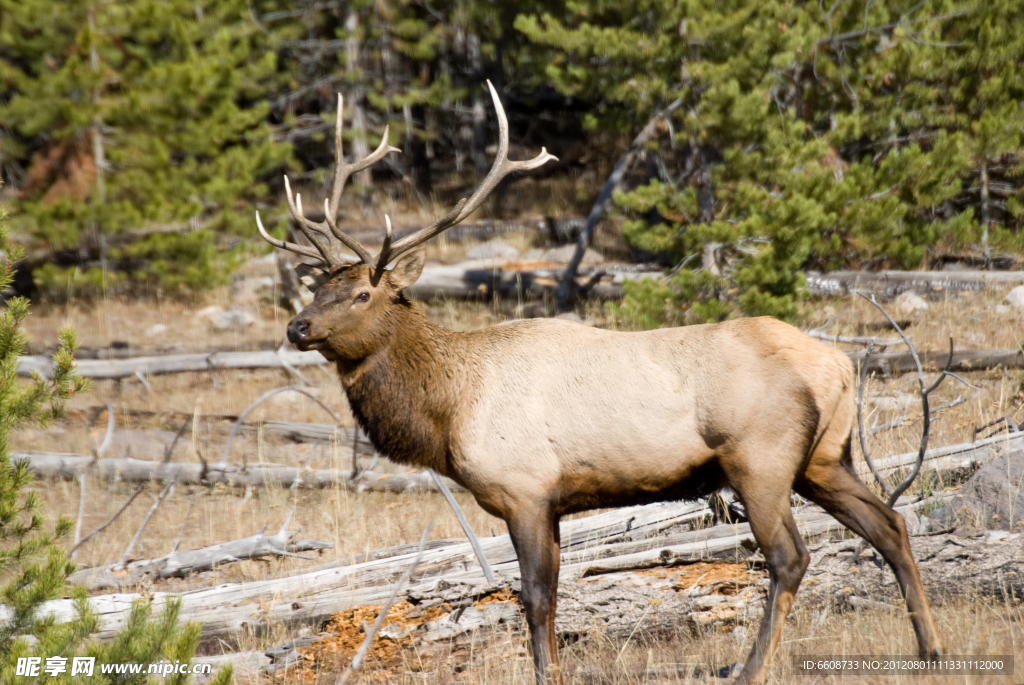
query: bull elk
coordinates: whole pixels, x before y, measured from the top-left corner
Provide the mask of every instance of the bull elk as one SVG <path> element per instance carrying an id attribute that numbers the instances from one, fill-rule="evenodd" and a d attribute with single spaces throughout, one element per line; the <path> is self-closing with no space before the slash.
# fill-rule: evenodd
<path id="1" fill-rule="evenodd" d="M 259 232 L 270 244 L 321 262 L 304 280 L 315 290 L 315 300 L 287 325 L 288 338 L 302 350 L 317 350 L 334 363 L 355 417 L 379 451 L 399 463 L 431 468 L 466 487 L 484 510 L 506 521 L 521 567 L 522 594 L 538 681 L 560 680 L 554 624 L 560 556 L 559 519 L 564 515 L 589 509 L 701 497 L 729 487 L 746 508 L 753 534 L 770 571 L 767 611 L 739 682 L 761 683 L 810 558 L 790 511 L 791 490 L 815 502 L 877 548 L 892 568 L 909 608 L 921 655 L 938 655 L 941 646 L 901 516 L 874 496 L 856 476 L 851 455 L 853 369 L 846 355 L 768 317 L 643 332 L 613 332 L 561 320 L 522 320 L 467 333 L 451 332 L 436 325 L 402 293 L 420 277 L 425 257 L 416 247 L 469 216 L 508 173 L 535 169 L 555 158 L 544 150 L 530 161 L 509 161 L 508 123 L 496 91 L 488 84 L 499 122 L 500 144 L 495 163 L 479 188 L 433 224 L 395 242 L 387 216 L 383 245 L 376 256 L 337 227 L 335 216 L 346 179 L 392 152 L 386 131 L 378 149 L 360 162 L 345 163 L 342 150 L 342 102 L 339 96 L 335 141 L 336 172 L 323 223 L 310 221 L 285 177 L 289 207 L 310 246 L 279 241 L 266 233 L 257 213 Z M 336 255 L 337 240 L 359 257 L 355 263 Z"/>

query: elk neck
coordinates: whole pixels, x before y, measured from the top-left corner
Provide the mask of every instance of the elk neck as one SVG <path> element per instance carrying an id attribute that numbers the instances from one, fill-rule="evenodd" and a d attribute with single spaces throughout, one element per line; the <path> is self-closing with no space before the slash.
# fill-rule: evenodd
<path id="1" fill-rule="evenodd" d="M 340 379 L 355 417 L 378 451 L 396 462 L 430 468 L 444 475 L 450 475 L 449 444 L 458 404 L 465 391 L 464 356 L 458 351 L 461 334 L 449 331 L 433 323 L 418 308 L 402 298 L 383 317 L 375 334 L 376 342 L 373 351 L 357 359 L 336 359 Z"/>

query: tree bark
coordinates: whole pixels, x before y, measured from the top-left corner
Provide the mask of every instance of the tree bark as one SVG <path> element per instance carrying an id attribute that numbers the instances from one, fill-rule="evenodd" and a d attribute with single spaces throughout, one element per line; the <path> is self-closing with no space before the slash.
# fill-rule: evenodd
<path id="1" fill-rule="evenodd" d="M 365 96 L 361 71 L 361 41 L 359 35 L 359 15 L 349 2 L 346 13 L 344 26 L 347 34 L 346 44 L 346 66 L 348 81 L 352 87 L 348 105 L 351 112 L 351 124 L 354 134 L 352 145 L 353 160 L 361 160 L 368 156 L 367 129 L 363 100 Z M 358 184 L 368 188 L 372 182 L 371 170 L 367 169 L 356 174 L 354 179 Z"/>

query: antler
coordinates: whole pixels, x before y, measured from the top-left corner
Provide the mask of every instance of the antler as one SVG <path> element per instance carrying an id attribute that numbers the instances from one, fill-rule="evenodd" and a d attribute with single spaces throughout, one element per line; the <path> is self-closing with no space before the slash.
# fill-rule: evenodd
<path id="1" fill-rule="evenodd" d="M 419 245 L 468 217 L 486 198 L 508 174 L 517 171 L 526 171 L 538 168 L 549 161 L 558 159 L 543 149 L 540 154 L 533 159 L 524 161 L 512 161 L 508 159 L 509 141 L 509 132 L 507 118 L 497 93 L 491 82 L 486 80 L 494 104 L 499 126 L 499 148 L 496 159 L 490 171 L 480 186 L 468 199 L 464 198 L 446 215 L 430 226 L 422 229 L 398 241 L 388 249 L 387 240 L 376 261 L 376 269 L 381 270 L 389 263 L 405 252 Z"/>
<path id="2" fill-rule="evenodd" d="M 289 207 L 300 228 L 315 249 L 274 239 L 264 229 L 257 211 L 257 223 L 261 236 L 274 246 L 321 260 L 330 268 L 339 263 L 326 246 L 313 236 L 314 232 L 329 238 L 328 232 L 358 255 L 360 261 L 372 267 L 380 274 L 390 262 L 401 255 L 467 218 L 486 198 L 507 175 L 516 171 L 529 171 L 557 158 L 547 152 L 545 147 L 535 159 L 523 161 L 508 160 L 509 140 L 508 122 L 496 90 L 488 79 L 487 84 L 494 104 L 499 126 L 499 150 L 493 166 L 477 190 L 468 198 L 461 199 L 450 212 L 431 225 L 393 243 L 390 218 L 385 214 L 386 228 L 384 242 L 378 255 L 373 256 L 357 241 L 340 230 L 336 224 L 335 217 L 343 188 L 349 176 L 370 166 L 390 152 L 401 152 L 387 144 L 389 130 L 386 126 L 382 141 L 376 150 L 362 161 L 344 164 L 342 149 L 342 98 L 339 94 L 335 141 L 336 172 L 331 197 L 325 201 L 325 222 L 318 223 L 304 217 L 300 195 L 293 196 L 287 177 L 285 183 Z"/>
<path id="3" fill-rule="evenodd" d="M 374 259 L 363 245 L 338 229 L 335 219 L 342 192 L 349 176 L 371 166 L 391 152 L 402 152 L 388 144 L 389 127 L 385 127 L 381 142 L 374 152 L 361 161 L 345 164 L 343 152 L 343 98 L 339 92 L 336 120 L 335 139 L 335 155 L 336 167 L 331 197 L 325 200 L 325 222 L 315 222 L 305 217 L 300 194 L 293 195 L 287 175 L 284 178 L 287 199 L 290 210 L 300 229 L 314 248 L 275 239 L 266 232 L 257 211 L 257 226 L 262 237 L 272 245 L 301 255 L 318 259 L 329 268 L 337 265 L 340 261 L 331 254 L 331 235 L 354 252 L 363 263 L 372 264 Z M 313 233 L 317 233 L 328 239 L 326 247 Z"/>

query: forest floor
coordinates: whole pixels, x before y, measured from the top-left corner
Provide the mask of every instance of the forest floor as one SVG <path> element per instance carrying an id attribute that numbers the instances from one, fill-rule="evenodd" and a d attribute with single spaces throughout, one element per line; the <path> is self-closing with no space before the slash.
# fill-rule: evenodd
<path id="1" fill-rule="evenodd" d="M 246 493 L 229 488 L 181 487 L 164 501 L 147 528 L 133 556 L 148 559 L 166 554 L 180 537 L 182 551 L 248 536 L 265 527 L 275 531 L 294 505 L 293 527 L 302 527 L 302 537 L 333 544 L 314 561 L 291 558 L 233 563 L 188 579 L 172 579 L 133 589 L 177 591 L 293 574 L 316 564 L 417 540 L 426 520 L 434 519 L 432 539 L 465 537 L 442 496 L 432 493 L 398 494 L 329 490 L 292 492 L 271 488 Z M 18 431 L 11 447 L 16 451 L 89 453 L 103 437 L 107 418 L 97 410 L 110 403 L 119 430 L 178 432 L 185 414 L 194 417 L 173 455 L 175 462 L 219 458 L 230 424 L 222 416 L 239 414 L 264 392 L 293 382 L 282 370 L 221 371 L 148 377 L 148 387 L 136 379 L 93 382 L 91 391 L 70 401 L 68 418 L 45 428 L 31 427 Z M 74 325 L 84 348 L 126 346 L 138 352 L 168 346 L 196 352 L 227 345 L 241 350 L 281 343 L 290 314 L 274 304 L 274 294 L 223 287 L 194 302 L 111 300 L 37 307 L 26 323 L 34 351 L 54 347 L 60 326 Z M 745 658 L 756 632 L 756 622 L 718 630 L 654 636 L 639 632 L 623 643 L 592 635 L 562 648 L 569 683 L 698 682 Z M 840 678 L 796 675 L 793 655 L 915 654 L 912 625 L 902 612 L 870 611 L 831 613 L 798 606 L 771 670 L 771 682 L 832 683 Z M 532 683 L 523 630 L 510 630 L 505 640 L 432 647 L 429 654 L 414 646 L 370 656 L 363 677 L 378 682 L 455 683 Z M 918 350 L 944 351 L 952 334 L 958 349 L 1019 348 L 1024 340 L 1024 313 L 999 306 L 1005 292 L 976 292 L 931 302 L 928 309 L 909 316 L 908 333 Z M 976 427 L 1003 416 L 1024 421 L 1024 370 L 994 370 L 963 374 L 976 390 L 948 379 L 932 398 L 932 405 L 966 400 L 938 413 L 930 435 L 932 447 L 972 441 Z M 1024 625 L 1019 603 L 980 602 L 938 606 L 936 618 L 950 654 L 1014 654 L 1024 673 Z M 916 375 L 868 380 L 865 422 L 870 427 L 903 418 L 905 424 L 868 436 L 869 447 L 876 458 L 918 450 L 921 427 Z M 299 444 L 259 431 L 237 439 L 229 460 L 346 469 L 351 463 L 352 444 Z M 263 681 L 333 682 L 361 639 L 362 621 L 372 621 L 377 612 L 335 617 L 330 649 L 311 659 L 317 669 L 254 678 Z M 826 325 L 827 334 L 893 337 L 878 311 L 858 297 L 816 302 L 802 329 Z M 80 548 L 75 561 L 88 567 L 119 559 L 154 500 L 140 496 L 116 523 Z M 450 329 L 469 330 L 514 319 L 521 311 L 515 303 L 435 301 L 425 305 L 432 319 Z M 102 524 L 119 508 L 135 487 L 87 478 L 83 532 Z M 312 400 L 286 393 L 263 405 L 249 419 L 326 423 L 331 420 Z M 48 517 L 78 517 L 80 497 L 78 482 L 35 481 Z M 351 427 L 354 423 L 332 368 L 303 367 L 316 395 Z M 244 307 L 256 320 L 241 331 L 215 331 L 197 312 L 210 305 Z M 506 534 L 506 524 L 486 513 L 465 492 L 456 494 L 473 528 L 482 536 Z M 265 648 L 304 633 L 284 626 L 270 634 L 245 639 L 242 648 Z M 137 445 L 124 448 L 138 459 L 161 459 L 163 455 L 145 435 L 136 432 Z M 579 310 L 588 325 L 612 326 L 601 304 L 590 303 Z M 944 677 L 941 682 L 1014 683 L 1021 677 Z M 246 266 L 243 276 L 273 275 L 273 265 L 265 261 Z M 886 676 L 884 682 L 938 682 L 938 677 Z M 841 682 L 879 682 L 877 677 L 846 677 Z M 947 484 L 921 481 L 915 488 L 940 489 Z M 403 470 L 383 460 L 377 470 Z M 396 620 L 410 606 L 396 605 Z M 156 336 L 151 332 L 158 323 L 167 327 Z"/>

